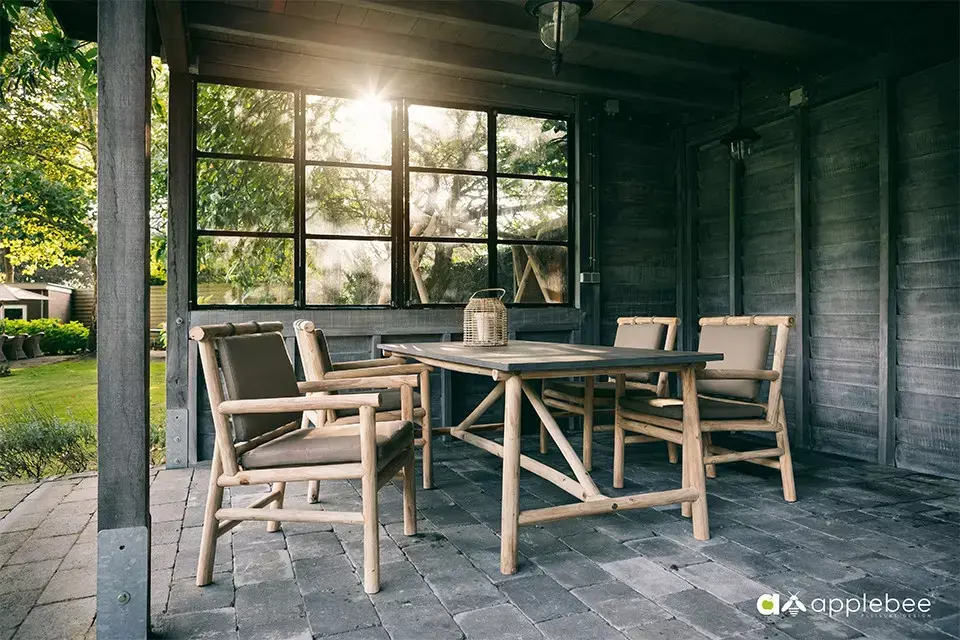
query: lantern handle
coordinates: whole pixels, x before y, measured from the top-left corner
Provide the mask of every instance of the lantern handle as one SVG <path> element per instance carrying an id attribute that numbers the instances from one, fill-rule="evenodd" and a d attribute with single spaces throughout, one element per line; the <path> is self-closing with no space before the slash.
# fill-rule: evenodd
<path id="1" fill-rule="evenodd" d="M 500 292 L 497 297 L 502 300 L 506 293 L 506 290 L 502 288 L 489 288 L 485 289 L 482 289 L 475 292 L 471 295 L 470 300 L 474 299 L 478 294 L 486 292 Z"/>

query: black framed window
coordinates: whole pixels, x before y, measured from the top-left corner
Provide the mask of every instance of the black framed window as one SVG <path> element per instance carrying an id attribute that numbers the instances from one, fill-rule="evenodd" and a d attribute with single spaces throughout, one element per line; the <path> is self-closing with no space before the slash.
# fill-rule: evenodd
<path id="1" fill-rule="evenodd" d="M 572 122 L 566 117 L 394 100 L 384 101 L 331 96 L 315 92 L 197 82 L 194 305 L 199 306 L 422 306 L 462 304 L 479 288 L 504 287 L 508 304 L 570 304 L 573 257 L 569 134 Z"/>

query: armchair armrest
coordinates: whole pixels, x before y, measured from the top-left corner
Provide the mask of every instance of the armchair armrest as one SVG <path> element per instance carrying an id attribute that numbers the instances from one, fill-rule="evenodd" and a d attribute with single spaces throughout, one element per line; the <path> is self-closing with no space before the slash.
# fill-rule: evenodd
<path id="1" fill-rule="evenodd" d="M 404 358 L 394 356 L 367 360 L 349 361 L 341 362 L 333 364 L 333 370 L 338 371 L 351 370 L 394 365 L 402 365 L 406 362 Z"/>
<path id="2" fill-rule="evenodd" d="M 218 406 L 218 411 L 227 415 L 242 414 L 262 414 L 358 408 L 365 406 L 378 407 L 381 402 L 380 394 L 373 393 L 365 394 L 335 395 L 317 395 L 302 397 L 268 398 L 223 401 Z"/>
<path id="3" fill-rule="evenodd" d="M 770 370 L 745 370 L 723 369 L 703 369 L 696 372 L 697 379 L 728 380 L 749 380 L 772 381 L 778 380 L 780 376 L 779 372 Z"/>
<path id="4" fill-rule="evenodd" d="M 324 375 L 324 380 L 339 380 L 361 378 L 368 378 L 386 376 L 394 376 L 412 374 L 418 374 L 426 370 L 422 364 L 405 364 L 401 365 L 393 365 L 340 371 L 336 370 L 330 372 Z"/>
<path id="5" fill-rule="evenodd" d="M 417 375 L 394 375 L 392 376 L 381 376 L 372 378 L 363 377 L 331 380 L 327 379 L 315 381 L 298 382 L 298 387 L 301 393 L 323 392 L 356 389 L 387 388 L 400 388 L 404 386 L 417 387 L 419 380 Z"/>

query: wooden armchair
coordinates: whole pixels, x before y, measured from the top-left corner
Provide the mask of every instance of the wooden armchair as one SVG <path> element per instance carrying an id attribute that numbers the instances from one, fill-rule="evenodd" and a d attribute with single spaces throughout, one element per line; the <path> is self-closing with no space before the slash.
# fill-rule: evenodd
<path id="1" fill-rule="evenodd" d="M 702 318 L 699 351 L 724 353 L 724 360 L 710 363 L 697 374 L 696 391 L 698 395 L 703 452 L 708 477 L 715 477 L 714 465 L 728 462 L 747 461 L 780 470 L 784 497 L 789 503 L 796 500 L 792 463 L 782 396 L 783 375 L 789 331 L 795 322 L 792 316 L 740 316 Z M 614 487 L 621 488 L 623 484 L 625 446 L 629 441 L 625 431 L 682 445 L 682 401 L 678 399 L 637 396 L 627 389 L 618 395 L 615 422 L 614 461 Z M 776 447 L 749 451 L 735 451 L 711 445 L 710 434 L 723 431 L 772 432 L 776 434 Z M 771 327 L 776 327 L 772 366 L 766 369 Z M 767 402 L 759 401 L 762 381 L 770 382 Z"/>
<path id="2" fill-rule="evenodd" d="M 416 533 L 413 426 L 407 421 L 375 422 L 375 413 L 382 400 L 379 393 L 301 396 L 302 393 L 333 392 L 357 387 L 353 380 L 298 383 L 281 335 L 282 324 L 273 322 L 198 326 L 190 330 L 190 338 L 197 342 L 215 427 L 215 445 L 204 517 L 196 583 L 203 587 L 212 581 L 217 538 L 246 520 L 267 521 L 268 531 L 278 531 L 281 521 L 360 524 L 364 529 L 364 587 L 367 594 L 379 591 L 378 489 L 403 471 L 404 531 L 408 536 Z M 284 508 L 284 494 L 286 482 L 355 479 L 361 480 L 362 512 Z M 320 429 L 301 429 L 302 412 L 355 409 L 359 414 L 358 424 Z M 223 488 L 252 484 L 271 484 L 270 492 L 245 507 L 222 507 Z M 409 386 L 416 382 L 416 376 L 399 376 L 382 384 Z"/>
<path id="3" fill-rule="evenodd" d="M 563 380 L 545 380 L 542 397 L 545 405 L 558 411 L 551 412 L 556 416 L 578 415 L 583 417 L 583 464 L 588 471 L 592 469 L 592 440 L 594 431 L 611 431 L 614 427 L 604 426 L 595 426 L 595 414 L 599 412 L 613 412 L 615 407 L 616 381 L 596 381 L 594 376 L 586 376 L 583 382 Z M 614 347 L 674 350 L 679 319 L 674 317 L 622 317 L 617 319 L 618 325 Z M 624 383 L 637 395 L 648 395 L 652 397 L 663 397 L 667 395 L 668 373 L 660 372 L 655 380 L 653 372 L 627 375 Z M 546 428 L 541 423 L 540 432 L 540 452 L 545 454 L 547 450 Z M 674 442 L 667 442 L 670 462 L 677 462 L 677 450 Z"/>
<path id="4" fill-rule="evenodd" d="M 415 439 L 415 446 L 423 447 L 423 489 L 432 489 L 432 462 L 430 392 L 429 366 L 421 364 L 407 364 L 403 358 L 394 357 L 336 363 L 332 363 L 324 333 L 309 320 L 296 320 L 294 326 L 305 377 L 309 381 L 332 380 L 349 380 L 358 382 L 353 388 L 371 388 L 382 387 L 382 381 L 398 376 L 418 376 L 417 384 L 389 390 L 381 394 L 382 402 L 376 413 L 376 421 L 404 419 L 420 425 L 421 437 Z M 360 419 L 357 410 L 348 408 L 304 413 L 304 424 L 311 423 L 317 426 L 354 424 Z M 316 496 L 315 485 L 311 484 L 308 494 L 313 501 Z M 419 392 L 412 391 L 419 385 Z"/>

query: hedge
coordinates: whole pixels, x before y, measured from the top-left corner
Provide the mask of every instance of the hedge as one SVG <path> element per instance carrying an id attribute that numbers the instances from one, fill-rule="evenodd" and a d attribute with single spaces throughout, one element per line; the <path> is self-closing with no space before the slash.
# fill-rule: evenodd
<path id="1" fill-rule="evenodd" d="M 58 319 L 47 319 L 24 320 L 10 319 L 0 320 L 0 333 L 13 334 L 35 334 L 43 331 L 44 335 L 40 342 L 40 348 L 46 354 L 50 355 L 79 353 L 86 350 L 89 337 L 89 329 L 78 322 L 72 321 L 65 324 Z"/>

